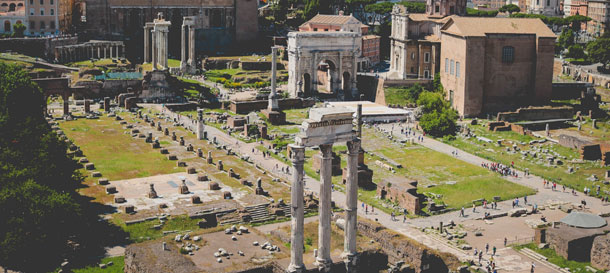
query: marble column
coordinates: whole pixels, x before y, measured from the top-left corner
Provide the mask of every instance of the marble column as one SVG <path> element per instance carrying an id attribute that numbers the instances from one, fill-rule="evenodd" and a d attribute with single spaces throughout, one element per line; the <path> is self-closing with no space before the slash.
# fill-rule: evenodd
<path id="1" fill-rule="evenodd" d="M 197 137 L 199 140 L 203 140 L 204 138 L 204 128 L 203 113 L 203 109 L 198 109 L 197 112 L 198 113 L 197 120 Z"/>
<path id="2" fill-rule="evenodd" d="M 361 143 L 360 139 L 354 138 L 353 140 L 347 142 L 348 153 L 347 164 L 346 200 L 345 217 L 344 250 L 342 257 L 346 265 L 347 272 L 355 272 L 357 251 L 356 246 L 357 224 L 358 180 L 358 159 Z"/>
<path id="3" fill-rule="evenodd" d="M 106 59 L 107 57 L 107 47 L 105 46 L 103 46 L 103 58 Z"/>
<path id="4" fill-rule="evenodd" d="M 69 115 L 70 115 L 69 108 L 69 96 L 67 95 L 62 95 L 63 101 L 63 112 L 64 116 Z"/>
<path id="5" fill-rule="evenodd" d="M 305 147 L 292 144 L 290 144 L 291 158 L 293 169 L 291 191 L 291 247 L 290 264 L 288 267 L 287 271 L 291 273 L 301 273 L 305 268 L 303 261 L 304 239 L 304 187 L 303 183 L 304 173 Z"/>
<path id="6" fill-rule="evenodd" d="M 119 55 L 119 45 L 115 45 L 115 58 L 119 59 L 117 58 L 121 57 Z"/>
<path id="7" fill-rule="evenodd" d="M 194 25 L 189 25 L 189 34 L 188 38 L 189 40 L 189 45 L 188 50 L 189 48 L 188 55 L 188 65 L 191 66 L 192 72 L 193 70 L 194 73 L 196 64 L 195 65 L 196 60 L 195 51 L 195 29 Z"/>
<path id="8" fill-rule="evenodd" d="M 168 34 L 169 30 L 167 28 L 163 30 L 163 41 L 162 39 L 163 46 L 162 44 L 163 50 L 163 54 L 161 58 L 163 67 L 165 69 L 169 68 L 168 67 L 168 46 L 169 48 Z"/>
<path id="9" fill-rule="evenodd" d="M 99 59 L 101 56 L 101 48 L 100 46 L 96 46 L 97 48 L 97 54 L 96 58 Z"/>
<path id="10" fill-rule="evenodd" d="M 156 31 L 152 31 L 152 71 L 157 70 L 158 52 L 157 37 L 157 33 Z"/>
<path id="11" fill-rule="evenodd" d="M 183 24 L 181 30 L 181 44 L 180 42 L 181 48 L 181 65 L 180 63 L 181 69 L 184 69 L 186 66 L 187 59 L 186 54 L 186 48 L 188 44 L 185 40 L 188 26 Z"/>
<path id="12" fill-rule="evenodd" d="M 271 111 L 279 111 L 280 109 L 279 110 L 278 98 L 276 90 L 276 82 L 277 52 L 278 47 L 274 46 L 273 45 L 271 54 L 272 62 L 271 83 L 271 91 L 269 95 L 268 106 L 268 110 Z"/>
<path id="13" fill-rule="evenodd" d="M 319 216 L 318 239 L 318 254 L 316 258 L 316 264 L 320 272 L 329 272 L 332 262 L 330 254 L 331 226 L 331 201 L 332 179 L 332 144 L 324 144 L 319 146 L 320 150 L 320 197 Z"/>
<path id="14" fill-rule="evenodd" d="M 143 62 L 146 63 L 150 62 L 150 28 L 147 26 L 145 26 L 144 29 L 144 51 Z"/>
<path id="15" fill-rule="evenodd" d="M 111 59 L 114 58 L 113 52 L 114 50 L 114 45 L 110 45 L 108 46 L 109 52 L 109 56 Z"/>

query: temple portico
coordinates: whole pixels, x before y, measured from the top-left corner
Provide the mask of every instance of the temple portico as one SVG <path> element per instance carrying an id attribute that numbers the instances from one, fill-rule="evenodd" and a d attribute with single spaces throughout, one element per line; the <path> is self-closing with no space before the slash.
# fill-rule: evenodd
<path id="1" fill-rule="evenodd" d="M 357 261 L 356 245 L 358 170 L 358 156 L 360 148 L 360 140 L 352 129 L 353 116 L 354 112 L 346 108 L 314 108 L 309 111 L 309 119 L 305 120 L 301 126 L 301 131 L 297 136 L 294 144 L 290 145 L 291 158 L 294 169 L 291 191 L 292 205 L 291 240 L 291 262 L 288 268 L 288 272 L 302 272 L 305 268 L 303 261 L 303 222 L 303 175 L 304 153 L 305 147 L 319 147 L 321 160 L 320 173 L 320 190 L 318 240 L 318 249 L 315 263 L 320 272 L 330 272 L 332 263 L 331 256 L 332 170 L 332 145 L 337 142 L 347 142 L 348 149 L 346 195 L 344 251 L 342 256 L 346 265 L 347 272 L 354 272 Z"/>
<path id="2" fill-rule="evenodd" d="M 151 23 L 146 23 L 144 29 L 144 62 L 148 62 L 151 58 L 148 57 L 152 55 L 152 62 L 153 70 L 164 70 L 168 69 L 168 39 L 169 27 L 171 26 L 171 22 L 165 20 L 163 13 L 158 13 L 157 19 L 156 19 Z M 152 33 L 151 37 L 149 37 L 149 33 Z"/>
<path id="3" fill-rule="evenodd" d="M 56 61 L 62 63 L 79 61 L 91 59 L 114 58 L 123 58 L 125 55 L 125 44 L 121 41 L 108 41 L 92 40 L 82 44 L 59 46 L 55 47 L 55 57 Z"/>

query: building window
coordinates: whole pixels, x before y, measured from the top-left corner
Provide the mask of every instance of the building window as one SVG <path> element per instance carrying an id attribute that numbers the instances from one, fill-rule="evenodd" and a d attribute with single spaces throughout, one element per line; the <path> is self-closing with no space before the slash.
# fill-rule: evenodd
<path id="1" fill-rule="evenodd" d="M 44 5 L 44 0 L 40 0 L 40 5 Z"/>
<path id="2" fill-rule="evenodd" d="M 459 79 L 460 75 L 460 63 L 458 62 L 456 62 L 456 77 L 458 77 Z"/>
<path id="3" fill-rule="evenodd" d="M 31 5 L 35 4 L 34 3 L 34 0 L 30 0 L 29 3 Z"/>
<path id="4" fill-rule="evenodd" d="M 540 5 L 540 1 L 538 0 L 536 0 L 536 5 L 540 6 L 538 5 Z"/>
<path id="5" fill-rule="evenodd" d="M 505 63 L 513 63 L 514 59 L 514 47 L 508 46 L 502 48 L 502 62 Z"/>
<path id="6" fill-rule="evenodd" d="M 50 9 L 50 15 L 54 15 L 54 9 Z"/>
<path id="7" fill-rule="evenodd" d="M 547 6 L 550 6 L 550 0 L 547 0 L 546 3 Z"/>
<path id="8" fill-rule="evenodd" d="M 425 53 L 424 54 L 424 61 L 425 63 L 429 63 L 430 54 L 431 53 L 427 52 Z"/>
<path id="9" fill-rule="evenodd" d="M 450 74 L 453 75 L 454 75 L 454 70 L 455 64 L 454 60 L 451 60 L 450 67 Z"/>
<path id="10" fill-rule="evenodd" d="M 33 31 L 34 30 L 36 25 L 35 22 L 36 21 L 30 21 L 30 30 Z"/>
<path id="11" fill-rule="evenodd" d="M 445 58 L 445 73 L 449 73 L 449 62 L 448 58 Z"/>
<path id="12" fill-rule="evenodd" d="M 436 5 L 438 6 L 435 6 L 435 13 L 439 13 L 440 9 L 440 6 Z"/>
<path id="13" fill-rule="evenodd" d="M 51 21 L 50 24 L 50 29 L 53 29 L 54 31 L 55 27 L 55 21 Z"/>
<path id="14" fill-rule="evenodd" d="M 44 9 L 40 9 L 40 15 L 43 16 L 44 14 Z"/>
<path id="15" fill-rule="evenodd" d="M 31 16 L 35 15 L 35 9 L 34 8 L 30 8 L 30 15 L 33 15 Z"/>
<path id="16" fill-rule="evenodd" d="M 430 79 L 430 75 L 429 70 L 424 70 L 424 78 L 428 79 L 429 77 Z"/>
<path id="17" fill-rule="evenodd" d="M 45 23 L 43 22 L 45 21 L 41 21 L 40 24 L 40 31 L 43 32 L 46 27 Z"/>
<path id="18" fill-rule="evenodd" d="M 328 31 L 330 29 L 325 28 L 327 29 L 324 29 L 324 31 Z"/>
<path id="19" fill-rule="evenodd" d="M 50 0 L 50 5 L 54 5 L 54 0 Z"/>

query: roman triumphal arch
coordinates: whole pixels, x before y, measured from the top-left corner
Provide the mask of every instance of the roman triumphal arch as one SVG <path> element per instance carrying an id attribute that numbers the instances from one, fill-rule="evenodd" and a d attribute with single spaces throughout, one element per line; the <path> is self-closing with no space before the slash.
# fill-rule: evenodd
<path id="1" fill-rule="evenodd" d="M 342 32 L 289 32 L 288 37 L 289 70 L 288 91 L 291 97 L 311 97 L 323 93 L 327 93 L 340 99 L 349 98 L 358 98 L 359 96 L 356 84 L 357 58 L 360 54 L 358 33 Z"/>

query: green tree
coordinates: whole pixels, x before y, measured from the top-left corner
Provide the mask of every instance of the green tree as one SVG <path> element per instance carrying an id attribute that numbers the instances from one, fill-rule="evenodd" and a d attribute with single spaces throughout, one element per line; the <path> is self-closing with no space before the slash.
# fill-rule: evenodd
<path id="1" fill-rule="evenodd" d="M 572 29 L 564 28 L 558 39 L 558 44 L 564 49 L 568 48 L 573 45 L 574 45 L 575 37 L 574 32 Z"/>
<path id="2" fill-rule="evenodd" d="M 511 4 L 510 4 L 502 6 L 499 10 L 501 12 L 508 12 L 509 14 L 509 16 L 513 13 L 521 11 L 520 10 L 520 9 L 517 5 Z"/>
<path id="3" fill-rule="evenodd" d="M 488 11 L 474 9 L 470 8 L 467 8 L 466 16 L 473 17 L 496 17 L 498 13 L 498 10 Z"/>
<path id="4" fill-rule="evenodd" d="M 422 109 L 423 114 L 419 120 L 419 124 L 425 132 L 433 136 L 438 137 L 455 134 L 456 127 L 456 123 L 458 116 L 457 112 L 449 106 L 449 102 L 445 101 L 440 93 L 432 92 L 423 92 L 417 101 L 418 106 Z"/>
<path id="5" fill-rule="evenodd" d="M 379 3 L 368 5 L 365 7 L 365 11 L 373 14 L 372 19 L 371 17 L 369 21 L 373 21 L 380 25 L 390 21 L 391 17 L 390 14 L 394 5 L 394 3 L 388 2 L 379 2 Z"/>
<path id="6" fill-rule="evenodd" d="M 438 92 L 442 94 L 444 93 L 444 87 L 442 86 L 440 74 L 438 71 L 437 73 L 435 73 L 433 81 L 433 91 Z"/>
<path id="7" fill-rule="evenodd" d="M 582 46 L 577 44 L 569 47 L 568 48 L 568 53 L 565 55 L 570 58 L 577 59 L 586 58 L 586 55 Z"/>
<path id="8" fill-rule="evenodd" d="M 587 45 L 587 52 L 589 57 L 592 61 L 601 63 L 605 66 L 610 64 L 610 35 L 601 37 L 591 42 Z"/>
<path id="9" fill-rule="evenodd" d="M 77 163 L 66 156 L 66 144 L 58 139 L 56 134 L 51 131 L 43 116 L 44 98 L 41 90 L 29 77 L 26 71 L 14 65 L 0 64 L 0 171 L 0 220 L 0 265 L 10 269 L 29 272 L 46 272 L 49 266 L 54 265 L 66 250 L 68 237 L 80 220 L 80 206 L 71 198 L 81 178 L 76 174 Z"/>
<path id="10" fill-rule="evenodd" d="M 579 31 L 581 28 L 581 23 L 587 22 L 593 19 L 590 19 L 592 18 L 586 16 L 580 15 L 576 14 L 578 15 L 575 15 L 564 18 L 566 24 L 571 24 L 572 29 L 575 31 Z"/>
<path id="11" fill-rule="evenodd" d="M 26 29 L 26 27 L 24 24 L 20 23 L 17 23 L 13 25 L 13 37 L 19 37 L 17 38 L 24 37 L 24 33 Z"/>
<path id="12" fill-rule="evenodd" d="M 303 15 L 305 20 L 308 20 L 314 17 L 315 15 L 320 14 L 331 14 L 332 12 L 332 5 L 331 0 L 306 0 L 306 2 Z"/>
<path id="13" fill-rule="evenodd" d="M 288 0 L 279 0 L 275 2 L 275 3 L 271 8 L 276 25 L 277 24 L 282 24 L 286 21 L 288 12 L 289 4 Z"/>
<path id="14" fill-rule="evenodd" d="M 405 1 L 397 3 L 404 6 L 405 6 L 408 12 L 413 13 L 425 13 L 426 7 L 425 2 L 416 2 Z"/>

